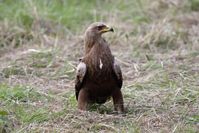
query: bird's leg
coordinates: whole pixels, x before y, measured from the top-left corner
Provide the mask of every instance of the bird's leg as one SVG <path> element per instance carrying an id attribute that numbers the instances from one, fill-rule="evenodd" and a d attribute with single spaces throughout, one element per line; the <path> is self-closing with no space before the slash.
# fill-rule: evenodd
<path id="1" fill-rule="evenodd" d="M 122 93 L 120 89 L 116 89 L 112 94 L 112 95 L 114 106 L 115 112 L 116 110 L 119 114 L 120 113 L 124 112 L 123 99 Z"/>
<path id="2" fill-rule="evenodd" d="M 78 109 L 82 110 L 86 110 L 88 101 L 88 95 L 85 89 L 81 89 L 79 93 L 78 100 Z"/>

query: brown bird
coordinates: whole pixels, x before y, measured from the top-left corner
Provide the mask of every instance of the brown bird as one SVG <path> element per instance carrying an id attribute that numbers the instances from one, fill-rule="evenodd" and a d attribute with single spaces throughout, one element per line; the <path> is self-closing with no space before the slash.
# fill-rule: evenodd
<path id="1" fill-rule="evenodd" d="M 123 82 L 122 73 L 120 67 L 115 61 L 108 44 L 104 38 L 102 36 L 103 33 L 109 32 L 113 32 L 114 30 L 108 26 L 101 22 L 98 22 L 91 24 L 87 29 L 85 33 L 84 39 L 85 51 L 85 55 L 80 61 L 79 65 L 77 66 L 75 86 L 76 96 L 76 98 L 78 102 L 78 108 L 81 110 L 86 110 L 89 103 L 97 103 L 101 104 L 106 102 L 108 98 L 112 97 L 115 111 L 119 112 L 123 112 L 124 111 L 123 102 L 123 98 L 122 94 L 121 89 Z"/>

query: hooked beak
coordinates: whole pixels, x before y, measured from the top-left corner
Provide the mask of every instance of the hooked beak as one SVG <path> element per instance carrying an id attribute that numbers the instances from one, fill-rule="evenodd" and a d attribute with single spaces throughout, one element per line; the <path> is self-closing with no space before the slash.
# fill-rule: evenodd
<path id="1" fill-rule="evenodd" d="M 114 29 L 112 27 L 106 26 L 99 32 L 103 33 L 108 32 L 114 32 Z"/>

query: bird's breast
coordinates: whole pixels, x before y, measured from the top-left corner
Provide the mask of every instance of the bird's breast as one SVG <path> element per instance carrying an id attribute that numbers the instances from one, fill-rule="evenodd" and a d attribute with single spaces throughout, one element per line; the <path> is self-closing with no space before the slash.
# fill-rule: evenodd
<path id="1" fill-rule="evenodd" d="M 106 59 L 102 58 L 98 58 L 98 59 L 92 62 L 89 67 L 88 70 L 90 72 L 90 76 L 95 79 L 96 78 L 102 78 L 106 79 L 111 76 L 113 68 L 113 66 L 112 62 Z"/>
<path id="2" fill-rule="evenodd" d="M 102 83 L 113 78 L 112 76 L 113 70 L 113 65 L 114 59 L 108 46 L 109 45 L 103 44 L 97 44 L 99 45 L 94 45 L 93 47 L 85 57 L 84 59 L 87 67 L 87 75 L 89 79 L 93 82 L 101 84 Z"/>

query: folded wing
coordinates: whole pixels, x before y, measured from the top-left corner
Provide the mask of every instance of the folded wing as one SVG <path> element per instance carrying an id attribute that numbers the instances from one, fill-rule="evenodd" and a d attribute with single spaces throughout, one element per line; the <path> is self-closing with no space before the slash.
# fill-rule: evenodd
<path id="1" fill-rule="evenodd" d="M 118 84 L 118 87 L 121 88 L 123 83 L 123 81 L 122 72 L 120 67 L 115 61 L 114 63 L 114 74 L 116 75 L 116 79 Z"/>
<path id="2" fill-rule="evenodd" d="M 75 86 L 76 99 L 78 100 L 79 91 L 81 90 L 85 77 L 87 69 L 86 64 L 85 63 L 81 61 L 77 67 L 76 73 Z"/>

